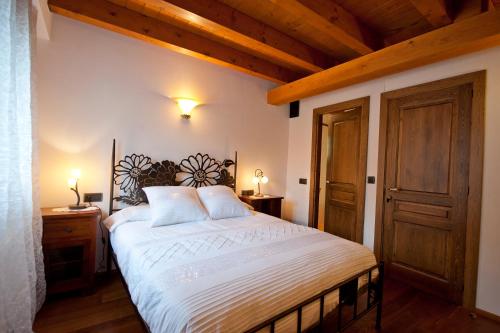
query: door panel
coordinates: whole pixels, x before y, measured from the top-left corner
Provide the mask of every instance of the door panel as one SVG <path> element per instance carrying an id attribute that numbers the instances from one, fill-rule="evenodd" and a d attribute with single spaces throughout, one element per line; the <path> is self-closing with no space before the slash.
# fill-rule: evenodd
<path id="1" fill-rule="evenodd" d="M 469 155 L 470 121 L 472 88 L 469 84 L 436 91 L 432 91 L 388 100 L 388 119 L 386 157 L 383 235 L 383 258 L 387 264 L 387 271 L 390 276 L 402 279 L 411 284 L 456 302 L 460 303 L 462 298 L 465 248 L 465 232 Z"/>
<path id="2" fill-rule="evenodd" d="M 358 176 L 360 165 L 360 153 L 361 109 L 357 108 L 346 112 L 341 112 L 329 115 L 328 119 L 331 123 L 329 136 L 330 144 L 329 143 L 330 150 L 328 155 L 327 170 L 326 200 L 325 209 L 325 223 L 324 230 L 335 235 L 351 240 L 356 241 L 356 225 L 359 219 L 357 211 L 358 207 Z"/>
<path id="3" fill-rule="evenodd" d="M 332 146 L 333 150 L 330 168 L 331 176 L 329 180 L 334 182 L 355 185 L 356 181 L 358 157 L 358 147 L 360 119 L 358 110 L 358 114 L 356 117 L 342 121 L 333 121 L 333 135 Z"/>
<path id="4" fill-rule="evenodd" d="M 452 117 L 453 107 L 451 103 L 445 103 L 421 107 L 404 109 L 400 110 L 399 141 L 398 154 L 399 158 L 397 172 L 397 187 L 410 191 L 419 191 L 433 193 L 448 193 L 448 180 L 450 165 L 450 160 Z"/>
<path id="5" fill-rule="evenodd" d="M 355 212 L 350 208 L 345 208 L 340 206 L 336 206 L 332 205 L 330 208 L 328 217 L 329 221 L 333 221 L 335 223 L 327 223 L 328 230 L 324 230 L 343 238 L 351 239 L 353 232 L 353 227 L 352 227 L 355 223 Z"/>
<path id="6" fill-rule="evenodd" d="M 395 240 L 393 254 L 393 264 L 404 266 L 420 271 L 437 276 L 438 278 L 447 279 L 447 270 L 446 263 L 448 243 L 448 231 L 423 225 L 414 224 L 395 220 L 394 238 Z"/>
<path id="7" fill-rule="evenodd" d="M 332 191 L 332 200 L 333 200 L 340 203 L 340 202 L 351 205 L 355 203 L 355 193 L 339 190 L 335 190 L 337 191 Z"/>
<path id="8" fill-rule="evenodd" d="M 405 202 L 397 202 L 395 205 L 395 210 L 403 214 L 408 212 L 409 214 L 413 213 L 421 215 L 437 217 L 445 218 L 449 218 L 449 214 L 450 208 L 446 207 L 424 204 Z"/>

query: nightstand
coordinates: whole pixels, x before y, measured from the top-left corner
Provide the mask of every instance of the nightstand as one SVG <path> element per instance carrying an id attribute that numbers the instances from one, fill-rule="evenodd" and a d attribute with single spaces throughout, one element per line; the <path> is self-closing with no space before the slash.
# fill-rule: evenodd
<path id="1" fill-rule="evenodd" d="M 47 284 L 47 293 L 51 294 L 68 291 L 82 289 L 90 290 L 93 284 L 95 269 L 96 241 L 96 229 L 101 217 L 101 212 L 99 209 L 78 211 L 55 211 L 51 208 L 42 208 L 43 228 L 43 236 L 42 241 L 45 269 L 45 273 Z"/>
<path id="2" fill-rule="evenodd" d="M 261 197 L 257 196 L 253 196 L 240 195 L 239 198 L 244 202 L 252 206 L 256 211 L 277 217 L 281 219 L 281 206 L 283 197 L 270 195 L 265 195 Z"/>

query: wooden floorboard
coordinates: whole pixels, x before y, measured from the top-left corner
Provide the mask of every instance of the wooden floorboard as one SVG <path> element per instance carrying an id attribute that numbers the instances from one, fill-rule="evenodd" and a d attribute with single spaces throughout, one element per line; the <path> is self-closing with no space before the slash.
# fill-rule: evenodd
<path id="1" fill-rule="evenodd" d="M 100 277 L 96 284 L 95 292 L 87 296 L 76 294 L 63 295 L 56 298 L 49 299 L 38 314 L 33 328 L 36 333 L 63 333 L 67 332 L 90 333 L 125 333 L 144 332 L 140 322 L 136 315 L 118 276 L 114 275 L 110 278 Z M 473 318 L 467 310 L 417 290 L 400 282 L 392 280 L 387 280 L 384 289 L 384 306 L 382 326 L 381 332 L 403 332 L 422 333 L 426 332 L 453 333 L 489 333 L 500 332 L 500 323 L 481 317 Z M 374 310 L 348 329 L 346 333 L 374 333 L 375 312 Z"/>

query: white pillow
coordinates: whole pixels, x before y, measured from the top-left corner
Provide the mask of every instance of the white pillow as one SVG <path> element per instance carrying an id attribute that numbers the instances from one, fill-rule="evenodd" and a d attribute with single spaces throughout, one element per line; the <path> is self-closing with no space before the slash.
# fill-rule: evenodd
<path id="1" fill-rule="evenodd" d="M 183 186 L 154 186 L 143 188 L 147 196 L 151 209 L 152 221 L 151 226 L 154 227 L 188 222 L 205 220 L 209 219 L 208 215 L 201 203 L 199 199 L 195 188 Z"/>
<path id="2" fill-rule="evenodd" d="M 112 232 L 120 225 L 128 222 L 141 221 L 147 221 L 151 220 L 151 213 L 149 205 L 140 205 L 138 206 L 133 206 L 124 208 L 114 213 L 104 220 L 103 223 L 110 232 Z"/>
<path id="3" fill-rule="evenodd" d="M 222 185 L 214 185 L 216 186 L 201 187 L 197 189 L 200 199 L 207 210 L 211 219 L 222 219 L 226 218 L 248 216 L 253 215 L 246 206 L 229 187 Z"/>

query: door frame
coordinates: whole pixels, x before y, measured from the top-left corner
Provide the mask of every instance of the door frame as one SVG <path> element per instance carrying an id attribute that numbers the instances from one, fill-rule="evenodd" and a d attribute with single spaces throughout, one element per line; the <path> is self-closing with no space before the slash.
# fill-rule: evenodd
<path id="1" fill-rule="evenodd" d="M 364 219 L 367 164 L 368 140 L 369 112 L 370 96 L 355 99 L 313 109 L 313 118 L 312 141 L 310 183 L 309 206 L 309 214 L 308 225 L 316 229 L 318 225 L 318 213 L 320 185 L 319 179 L 320 177 L 321 155 L 321 143 L 322 115 L 341 112 L 345 110 L 359 107 L 361 108 L 360 131 L 360 150 L 359 163 L 363 166 L 358 169 L 358 179 L 357 192 L 360 194 L 357 203 L 356 212 L 357 216 L 355 241 L 361 244 L 363 243 Z"/>
<path id="2" fill-rule="evenodd" d="M 465 84 L 472 84 L 473 90 L 471 112 L 471 123 L 468 184 L 469 188 L 469 195 L 467 199 L 466 234 L 465 247 L 463 306 L 468 309 L 474 309 L 476 300 L 481 213 L 484 143 L 485 82 L 486 70 L 480 71 L 431 82 L 387 92 L 381 94 L 379 138 L 378 177 L 376 200 L 375 232 L 374 251 L 379 262 L 382 258 L 384 205 L 385 193 L 384 189 L 385 177 L 388 120 L 388 106 L 389 100 L 428 91 L 443 89 Z"/>

